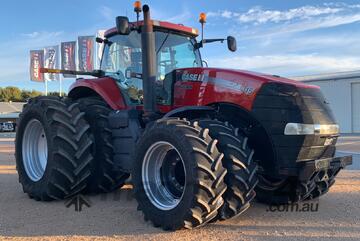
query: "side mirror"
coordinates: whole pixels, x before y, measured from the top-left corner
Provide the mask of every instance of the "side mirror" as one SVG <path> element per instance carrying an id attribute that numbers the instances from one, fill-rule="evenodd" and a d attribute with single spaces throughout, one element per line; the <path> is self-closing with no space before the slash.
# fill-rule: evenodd
<path id="1" fill-rule="evenodd" d="M 237 43 L 235 37 L 232 36 L 228 36 L 227 38 L 227 42 L 228 48 L 230 51 L 235 52 L 237 49 Z"/>
<path id="2" fill-rule="evenodd" d="M 116 25 L 118 33 L 124 35 L 128 35 L 130 32 L 129 24 L 129 20 L 128 17 L 120 16 L 119 15 L 116 19 Z"/>
<path id="3" fill-rule="evenodd" d="M 102 44 L 102 43 L 110 45 L 113 43 L 107 39 L 99 38 L 101 37 L 96 37 L 96 39 L 95 39 L 97 43 Z"/>
<path id="4" fill-rule="evenodd" d="M 104 43 L 104 39 L 100 38 L 101 37 L 96 37 L 96 42 L 100 44 L 103 43 Z"/>

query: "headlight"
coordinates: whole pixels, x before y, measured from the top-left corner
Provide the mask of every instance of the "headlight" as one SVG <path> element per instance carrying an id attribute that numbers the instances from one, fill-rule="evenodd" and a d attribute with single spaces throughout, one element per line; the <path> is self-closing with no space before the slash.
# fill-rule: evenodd
<path id="1" fill-rule="evenodd" d="M 292 123 L 288 123 L 285 128 L 284 133 L 286 135 L 304 135 L 323 134 L 323 135 L 338 134 L 339 132 L 339 126 L 335 124 L 328 125 L 320 124 L 312 124 Z"/>

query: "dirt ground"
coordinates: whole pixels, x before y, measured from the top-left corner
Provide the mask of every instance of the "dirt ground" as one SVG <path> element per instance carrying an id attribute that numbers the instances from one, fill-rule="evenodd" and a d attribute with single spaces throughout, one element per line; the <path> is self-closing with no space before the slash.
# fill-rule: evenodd
<path id="1" fill-rule="evenodd" d="M 18 240 L 22 239 L 43 240 L 136 240 L 144 239 L 151 240 L 277 240 L 360 240 L 360 170 L 346 170 L 341 172 L 335 185 L 327 195 L 321 198 L 318 203 L 318 211 L 296 212 L 296 208 L 285 210 L 274 210 L 267 206 L 256 203 L 245 213 L 241 216 L 233 219 L 208 225 L 194 230 L 183 230 L 175 232 L 165 232 L 152 226 L 149 222 L 144 221 L 141 212 L 136 210 L 137 204 L 131 196 L 131 187 L 127 186 L 119 192 L 106 195 L 84 196 L 91 204 L 90 208 L 84 206 L 82 212 L 76 212 L 73 206 L 66 208 L 63 201 L 51 202 L 37 202 L 28 198 L 22 191 L 15 168 L 13 138 L 0 138 L 0 240 Z M 304 210 L 304 203 L 298 210 Z"/>

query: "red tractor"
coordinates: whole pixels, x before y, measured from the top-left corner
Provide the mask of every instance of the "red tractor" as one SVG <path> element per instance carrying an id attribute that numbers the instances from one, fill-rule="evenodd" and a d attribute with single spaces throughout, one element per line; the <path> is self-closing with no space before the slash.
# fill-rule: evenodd
<path id="1" fill-rule="evenodd" d="M 86 74 L 98 77 L 90 79 L 78 79 L 71 87 L 67 98 L 41 97 L 32 99 L 25 105 L 17 127 L 16 144 L 16 159 L 20 182 L 25 193 L 36 200 L 45 201 L 65 199 L 79 193 L 111 192 L 121 187 L 130 176 L 139 210 L 143 211 L 145 219 L 166 230 L 197 227 L 212 221 L 228 219 L 244 212 L 256 195 L 258 201 L 273 204 L 282 204 L 317 198 L 328 191 L 339 171 L 352 162 L 351 157 L 334 158 L 339 129 L 328 104 L 317 87 L 276 76 L 244 71 L 204 67 L 199 49 L 211 42 L 227 42 L 231 51 L 236 51 L 236 40 L 231 36 L 226 39 L 203 39 L 197 42 L 198 30 L 167 22 L 151 20 L 148 5 L 141 7 L 136 4 L 135 11 L 144 15 L 143 21 L 129 22 L 127 17 L 116 17 L 116 27 L 107 31 L 104 39 L 96 38 L 104 46 L 101 69 L 89 73 L 44 69 L 43 72 Z M 200 21 L 204 24 L 206 15 L 201 15 Z"/>

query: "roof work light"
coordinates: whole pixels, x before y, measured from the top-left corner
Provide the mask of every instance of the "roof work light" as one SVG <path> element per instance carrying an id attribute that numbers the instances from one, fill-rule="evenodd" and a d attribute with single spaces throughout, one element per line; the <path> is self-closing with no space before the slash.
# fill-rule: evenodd
<path id="1" fill-rule="evenodd" d="M 199 20 L 199 21 L 201 24 L 201 31 L 202 29 L 201 34 L 201 38 L 203 42 L 204 39 L 204 25 L 206 22 L 206 14 L 204 13 L 200 13 Z"/>
<path id="2" fill-rule="evenodd" d="M 136 12 L 137 16 L 137 25 L 139 21 L 139 16 L 142 11 L 142 6 L 141 1 L 135 1 L 134 4 L 134 11 Z"/>
<path id="3" fill-rule="evenodd" d="M 201 13 L 199 17 L 199 22 L 202 24 L 206 23 L 206 17 L 207 17 L 205 13 Z"/>

